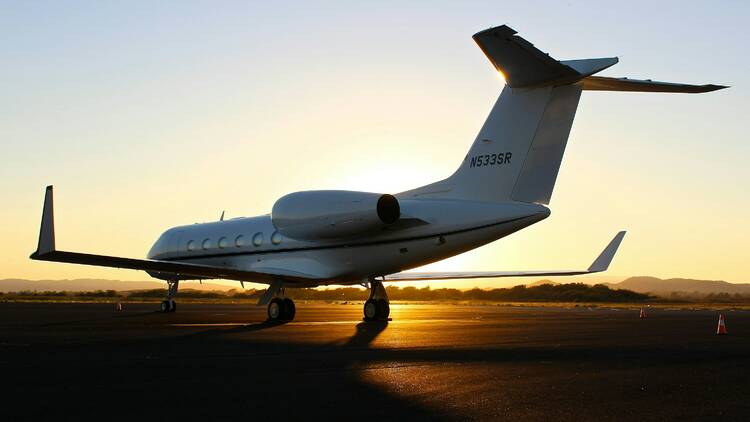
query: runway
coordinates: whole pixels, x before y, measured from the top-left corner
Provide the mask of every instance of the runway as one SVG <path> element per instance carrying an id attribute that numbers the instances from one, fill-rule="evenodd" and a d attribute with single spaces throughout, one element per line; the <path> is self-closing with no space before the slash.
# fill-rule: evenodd
<path id="1" fill-rule="evenodd" d="M 246 305 L 179 304 L 176 314 L 154 313 L 156 304 L 125 304 L 125 312 L 114 312 L 112 304 L 0 303 L 0 367 L 3 383 L 3 414 L 15 416 L 7 420 L 102 418 L 245 420 L 257 418 L 379 420 L 672 420 L 747 420 L 750 416 L 750 312 L 733 311 L 725 313 L 729 336 L 715 336 L 717 311 L 650 310 L 644 320 L 633 309 L 431 305 L 392 305 L 391 322 L 362 323 L 360 304 L 298 304 L 296 321 L 278 326 L 265 323 L 265 308 Z"/>

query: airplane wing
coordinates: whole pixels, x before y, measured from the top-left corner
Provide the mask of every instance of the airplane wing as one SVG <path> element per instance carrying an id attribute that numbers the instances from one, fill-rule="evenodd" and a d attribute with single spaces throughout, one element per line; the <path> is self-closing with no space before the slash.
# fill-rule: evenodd
<path id="1" fill-rule="evenodd" d="M 435 272 L 429 273 L 407 272 L 398 273 L 385 276 L 383 281 L 411 281 L 434 280 L 487 278 L 514 277 L 549 276 L 568 276 L 594 273 L 606 271 L 626 233 L 625 231 L 620 231 L 586 270 L 565 270 L 561 271 L 549 270 L 523 271 L 497 271 L 475 272 Z"/>
<path id="2" fill-rule="evenodd" d="M 138 259 L 56 250 L 55 241 L 53 201 L 53 186 L 48 186 L 46 191 L 37 251 L 29 257 L 34 260 L 59 262 L 127 269 L 142 270 L 158 275 L 162 278 L 174 277 L 181 280 L 192 279 L 223 279 L 263 283 L 269 284 L 275 281 L 298 282 L 311 282 L 313 278 L 300 273 L 283 270 L 274 273 L 258 272 L 230 268 L 152 259 Z"/>

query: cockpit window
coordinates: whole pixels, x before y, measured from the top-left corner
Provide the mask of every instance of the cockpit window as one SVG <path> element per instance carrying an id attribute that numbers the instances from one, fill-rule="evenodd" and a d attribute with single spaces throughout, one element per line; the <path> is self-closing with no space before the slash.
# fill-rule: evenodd
<path id="1" fill-rule="evenodd" d="M 253 245 L 256 246 L 260 246 L 263 242 L 263 235 L 260 231 L 253 236 Z"/>

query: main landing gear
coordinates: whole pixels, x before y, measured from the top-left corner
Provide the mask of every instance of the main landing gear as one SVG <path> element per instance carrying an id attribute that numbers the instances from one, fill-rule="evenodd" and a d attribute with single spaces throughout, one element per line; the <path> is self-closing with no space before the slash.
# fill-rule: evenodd
<path id="1" fill-rule="evenodd" d="M 260 299 L 258 303 L 260 305 L 267 304 L 268 322 L 274 323 L 291 321 L 294 319 L 296 312 L 296 308 L 294 303 L 290 298 L 286 298 L 284 288 L 282 282 L 277 281 L 272 283 Z"/>
<path id="2" fill-rule="evenodd" d="M 177 305 L 173 298 L 177 293 L 179 285 L 179 280 L 172 281 L 167 281 L 168 285 L 168 292 L 167 299 L 161 302 L 160 309 L 161 312 L 175 312 Z"/>
<path id="3" fill-rule="evenodd" d="M 370 280 L 370 296 L 364 305 L 364 321 L 387 321 L 390 313 L 390 308 L 387 294 L 382 282 L 375 280 Z"/>
<path id="4" fill-rule="evenodd" d="M 268 321 L 271 322 L 291 321 L 295 318 L 296 308 L 294 302 L 289 298 L 275 297 L 268 303 Z"/>

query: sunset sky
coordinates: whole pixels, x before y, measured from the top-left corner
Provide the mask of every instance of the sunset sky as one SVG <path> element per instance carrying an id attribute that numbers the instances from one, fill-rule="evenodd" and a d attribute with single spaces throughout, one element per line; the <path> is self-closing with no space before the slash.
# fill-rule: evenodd
<path id="1" fill-rule="evenodd" d="M 180 2 L 169 5 L 152 2 L 7 2 L 0 6 L 0 140 L 2 147 L 0 171 L 0 278 L 58 279 L 73 278 L 148 279 L 142 272 L 29 261 L 28 256 L 36 247 L 44 187 L 54 183 L 58 248 L 130 257 L 143 257 L 160 233 L 171 226 L 216 220 L 224 209 L 229 217 L 267 214 L 276 199 L 292 190 L 343 189 L 395 193 L 444 178 L 459 165 L 504 84 L 470 36 L 477 31 L 504 23 L 556 59 L 620 56 L 620 63 L 601 74 L 689 83 L 731 84 L 731 89 L 700 95 L 583 92 L 552 200 L 550 218 L 505 239 L 422 270 L 584 269 L 618 230 L 629 231 L 607 275 L 620 278 L 633 275 L 718 279 L 750 283 L 749 222 L 750 143 L 748 138 L 750 1 L 508 2 L 496 1 L 384 3 L 355 5 L 348 2 Z M 514 281 L 430 282 L 431 286 L 504 286 Z"/>

